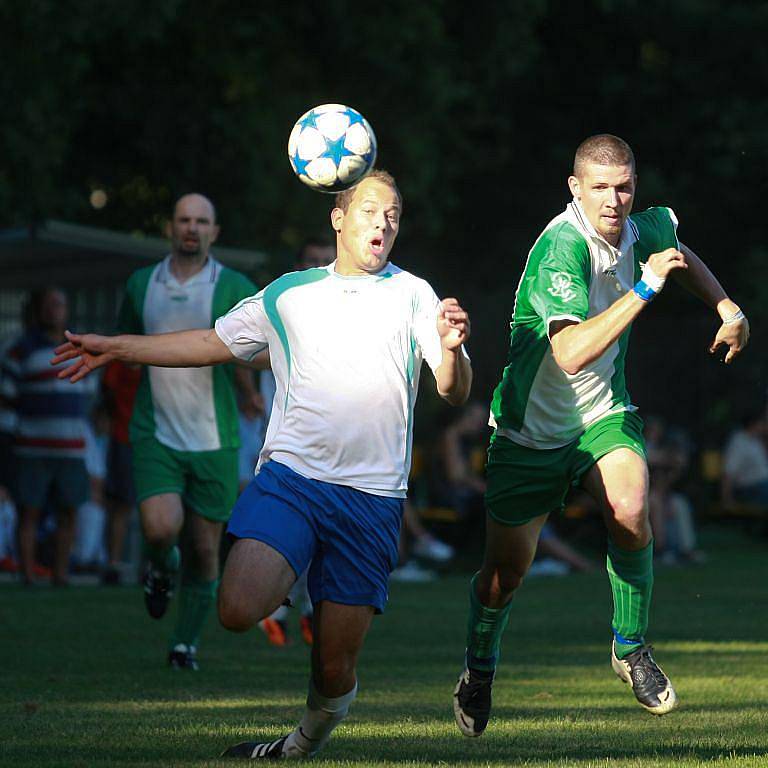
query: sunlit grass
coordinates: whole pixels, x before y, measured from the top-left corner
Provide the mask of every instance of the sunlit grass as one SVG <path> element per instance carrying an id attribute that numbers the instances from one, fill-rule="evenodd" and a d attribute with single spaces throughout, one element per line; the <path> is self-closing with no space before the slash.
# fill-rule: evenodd
<path id="1" fill-rule="evenodd" d="M 494 719 L 482 740 L 461 738 L 452 721 L 451 690 L 461 665 L 467 577 L 449 577 L 435 584 L 394 586 L 389 611 L 375 622 L 360 664 L 360 697 L 317 764 L 331 766 L 536 766 L 623 767 L 768 766 L 768 614 L 765 604 L 768 542 L 718 534 L 709 564 L 701 568 L 662 570 L 657 574 L 652 636 L 658 660 L 674 680 L 683 706 L 665 718 L 653 718 L 638 707 L 629 690 L 613 675 L 608 661 L 610 597 L 606 578 L 600 574 L 529 582 L 516 600 L 494 689 Z M 139 589 L 86 588 L 27 592 L 16 586 L 0 587 L 0 656 L 3 660 L 0 694 L 0 766 L 211 766 L 228 764 L 215 758 L 226 745 L 249 737 L 275 738 L 285 733 L 302 713 L 308 670 L 307 648 L 299 644 L 280 650 L 269 647 L 261 634 L 230 635 L 211 622 L 201 648 L 199 674 L 172 672 L 164 663 L 170 619 L 154 623 L 144 616 Z"/>

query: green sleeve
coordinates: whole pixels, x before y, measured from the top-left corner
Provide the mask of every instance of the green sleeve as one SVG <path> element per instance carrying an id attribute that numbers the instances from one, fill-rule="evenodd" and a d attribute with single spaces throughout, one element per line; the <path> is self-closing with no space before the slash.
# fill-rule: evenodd
<path id="1" fill-rule="evenodd" d="M 131 275 L 127 281 L 125 293 L 118 314 L 116 329 L 118 333 L 133 334 L 144 334 L 143 315 L 143 308 L 146 291 L 153 267 L 139 270 Z"/>
<path id="2" fill-rule="evenodd" d="M 529 290 L 531 305 L 547 327 L 552 319 L 561 317 L 583 320 L 589 315 L 589 287 L 591 272 L 591 260 L 588 247 L 582 236 L 568 231 L 570 227 L 566 226 L 544 234 L 534 248 L 533 256 L 541 256 L 530 260 L 526 279 L 530 280 Z"/>
<path id="3" fill-rule="evenodd" d="M 631 217 L 638 230 L 639 238 L 645 245 L 649 253 L 656 253 L 671 248 L 679 248 L 679 242 L 677 235 L 677 218 L 671 208 L 658 206 L 650 208 Z"/>
<path id="4" fill-rule="evenodd" d="M 256 294 L 257 289 L 254 283 L 247 277 L 241 273 L 225 267 L 214 291 L 212 306 L 212 324 L 220 317 L 225 314 L 241 301 Z"/>

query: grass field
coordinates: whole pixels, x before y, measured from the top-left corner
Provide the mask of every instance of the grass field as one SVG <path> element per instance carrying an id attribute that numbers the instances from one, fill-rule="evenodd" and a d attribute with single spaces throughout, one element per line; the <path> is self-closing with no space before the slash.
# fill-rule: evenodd
<path id="1" fill-rule="evenodd" d="M 675 682 L 683 706 L 665 718 L 654 718 L 638 708 L 629 690 L 614 677 L 608 661 L 609 587 L 603 574 L 531 580 L 519 595 L 505 640 L 503 659 L 494 689 L 494 718 L 483 739 L 463 739 L 452 722 L 451 691 L 461 663 L 468 577 L 459 575 L 426 585 L 394 585 L 388 612 L 376 620 L 360 664 L 360 694 L 350 716 L 316 763 L 330 766 L 453 765 L 490 766 L 768 766 L 768 539 L 743 537 L 727 530 L 708 531 L 710 562 L 704 566 L 657 571 L 653 624 L 656 655 Z M 237 637 L 210 623 L 200 655 L 202 670 L 197 674 L 172 671 L 163 665 L 169 618 L 154 623 L 144 615 L 138 588 L 78 588 L 25 591 L 13 584 L 0 586 L 0 766 L 209 766 L 233 764 L 214 758 L 225 746 L 248 737 L 277 738 L 293 725 L 302 709 L 309 662 L 305 646 L 271 649 L 259 632 Z"/>

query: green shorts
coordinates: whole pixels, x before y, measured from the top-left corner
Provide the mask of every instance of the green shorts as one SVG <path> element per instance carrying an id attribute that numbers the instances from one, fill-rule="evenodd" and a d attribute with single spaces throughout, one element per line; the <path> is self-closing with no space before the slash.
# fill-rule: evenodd
<path id="1" fill-rule="evenodd" d="M 228 520 L 238 492 L 238 450 L 234 448 L 195 452 L 178 451 L 162 444 L 153 437 L 132 443 L 133 470 L 137 504 L 150 497 L 165 493 L 178 493 L 186 505 L 199 515 L 215 522 L 223 522 Z"/>
<path id="2" fill-rule="evenodd" d="M 590 425 L 579 438 L 565 446 L 553 449 L 534 449 L 522 446 L 504 437 L 495 435 L 488 450 L 486 508 L 491 517 L 499 523 L 514 526 L 524 524 L 543 514 L 562 511 L 566 495 L 571 485 L 577 486 L 586 472 L 602 457 L 619 448 L 627 448 L 646 458 L 645 445 L 642 433 L 643 422 L 636 413 L 626 411 L 609 415 Z"/>

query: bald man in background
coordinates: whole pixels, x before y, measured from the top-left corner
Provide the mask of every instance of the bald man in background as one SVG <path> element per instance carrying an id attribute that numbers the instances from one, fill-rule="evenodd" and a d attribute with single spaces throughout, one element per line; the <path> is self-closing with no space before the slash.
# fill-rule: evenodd
<path id="1" fill-rule="evenodd" d="M 227 521 L 238 492 L 238 416 L 235 387 L 243 400 L 260 403 L 250 369 L 230 366 L 179 369 L 144 366 L 130 426 L 134 478 L 148 565 L 144 580 L 145 605 L 150 616 L 157 619 L 164 615 L 181 575 L 176 625 L 169 644 L 168 663 L 176 669 L 198 670 L 197 649 L 202 628 L 215 601 L 219 577 L 219 547 L 223 524 Z M 214 205 L 201 194 L 188 194 L 178 199 L 166 231 L 171 243 L 171 253 L 159 264 L 140 269 L 129 278 L 118 322 L 120 333 L 152 334 L 211 327 L 216 320 L 243 299 L 256 293 L 256 287 L 247 277 L 220 264 L 209 252 L 219 233 Z M 186 519 L 183 559 L 178 540 Z"/>

